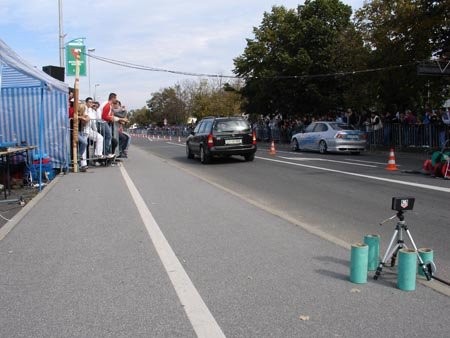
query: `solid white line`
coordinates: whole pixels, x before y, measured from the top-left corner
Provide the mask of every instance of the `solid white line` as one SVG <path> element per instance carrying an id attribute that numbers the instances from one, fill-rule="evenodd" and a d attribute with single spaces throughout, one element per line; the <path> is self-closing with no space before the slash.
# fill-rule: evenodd
<path id="1" fill-rule="evenodd" d="M 380 165 L 386 165 L 386 163 L 371 161 L 360 160 L 347 158 L 346 160 L 349 161 L 364 163 L 368 163 Z M 396 166 L 401 166 L 399 165 L 398 165 Z"/>
<path id="2" fill-rule="evenodd" d="M 339 163 L 351 165 L 367 167 L 376 168 L 377 166 L 372 165 L 355 163 L 343 161 L 334 160 L 318 158 L 311 158 L 291 157 L 285 157 L 281 156 L 279 157 L 287 160 L 304 161 L 302 160 L 311 161 L 319 161 L 335 163 Z"/>
<path id="3" fill-rule="evenodd" d="M 163 264 L 175 290 L 197 336 L 202 338 L 217 337 L 226 337 L 212 315 L 184 269 L 182 265 L 176 256 L 137 189 L 123 166 L 120 166 L 121 173 L 126 183 L 145 226 L 157 252 Z"/>
<path id="4" fill-rule="evenodd" d="M 373 176 L 354 173 L 338 170 L 325 168 L 314 166 L 309 165 L 277 160 L 276 159 L 272 159 L 261 157 L 256 157 L 259 159 L 274 162 L 293 165 L 298 166 L 319 170 L 333 172 L 353 176 L 365 178 L 382 181 L 399 184 L 411 186 L 426 189 L 450 193 L 450 188 L 439 187 L 428 185 L 416 183 L 390 179 Z"/>

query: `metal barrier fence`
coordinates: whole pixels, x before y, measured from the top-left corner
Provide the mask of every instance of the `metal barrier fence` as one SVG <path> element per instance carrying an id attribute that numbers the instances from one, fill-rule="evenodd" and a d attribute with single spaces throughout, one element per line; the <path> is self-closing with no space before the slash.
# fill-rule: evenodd
<path id="1" fill-rule="evenodd" d="M 388 146 L 405 147 L 442 148 L 445 144 L 445 140 L 449 138 L 450 126 L 442 124 L 442 125 L 431 124 L 425 125 L 406 125 L 389 123 L 385 123 L 382 129 L 377 131 L 369 131 L 369 144 L 377 146 L 381 145 Z"/>
<path id="2" fill-rule="evenodd" d="M 186 126 L 172 126 L 174 127 L 154 128 L 141 128 L 129 129 L 128 131 L 131 135 L 138 136 L 158 137 L 158 136 L 163 138 L 166 137 L 187 137 L 191 130 Z"/>
<path id="3" fill-rule="evenodd" d="M 392 123 L 385 123 L 382 129 L 375 131 L 364 127 L 361 129 L 368 133 L 368 146 L 393 146 L 401 148 L 407 147 L 440 148 L 444 146 L 446 139 L 450 139 L 450 126 L 446 125 L 435 125 L 431 124 L 425 125 L 407 125 Z M 300 131 L 297 129 L 273 127 L 258 125 L 254 127 L 258 141 L 268 142 L 273 140 L 274 142 L 289 143 L 293 134 Z"/>
<path id="4" fill-rule="evenodd" d="M 393 123 L 384 123 L 383 128 L 376 131 L 364 127 L 360 128 L 368 133 L 368 147 L 374 147 L 381 146 L 401 148 L 411 147 L 424 148 L 443 148 L 446 139 L 450 139 L 450 126 L 444 124 L 440 125 L 431 124 L 425 125 L 408 125 Z M 280 128 L 277 126 L 259 125 L 255 125 L 254 129 L 258 141 L 263 142 L 268 142 L 272 141 L 282 143 L 289 143 L 293 134 L 299 132 L 299 128 L 294 129 L 290 128 Z M 139 136 L 158 137 L 162 138 L 167 137 L 187 137 L 192 129 L 186 126 L 171 126 L 173 127 L 153 128 L 139 128 L 129 130 L 129 133 L 135 136 Z"/>

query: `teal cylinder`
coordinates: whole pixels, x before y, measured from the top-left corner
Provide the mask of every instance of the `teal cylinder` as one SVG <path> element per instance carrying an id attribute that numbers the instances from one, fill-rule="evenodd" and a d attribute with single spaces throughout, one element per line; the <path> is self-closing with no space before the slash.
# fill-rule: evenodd
<path id="1" fill-rule="evenodd" d="M 379 260 L 380 236 L 376 234 L 371 234 L 364 236 L 364 243 L 368 245 L 368 271 L 374 271 L 378 268 Z"/>
<path id="2" fill-rule="evenodd" d="M 397 285 L 400 290 L 407 291 L 414 291 L 416 286 L 417 257 L 417 252 L 412 249 L 402 248 L 404 249 L 399 250 L 398 257 L 398 272 Z"/>
<path id="3" fill-rule="evenodd" d="M 361 284 L 366 283 L 367 279 L 368 251 L 368 245 L 363 243 L 356 243 L 351 245 L 351 253 L 350 276 L 350 281 L 354 283 Z"/>
<path id="4" fill-rule="evenodd" d="M 419 248 L 418 251 L 419 255 L 424 263 L 425 264 L 430 263 L 428 262 L 433 262 L 434 256 L 433 250 L 428 248 Z M 418 265 L 418 274 L 421 276 L 425 276 L 425 275 L 422 268 Z M 420 262 L 417 263 L 420 264 Z"/>

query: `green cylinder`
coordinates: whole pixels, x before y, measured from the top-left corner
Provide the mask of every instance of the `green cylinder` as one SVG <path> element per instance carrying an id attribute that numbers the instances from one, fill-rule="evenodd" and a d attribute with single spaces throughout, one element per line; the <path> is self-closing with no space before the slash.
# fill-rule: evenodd
<path id="1" fill-rule="evenodd" d="M 377 269 L 379 262 L 379 256 L 380 240 L 380 236 L 376 234 L 369 234 L 364 237 L 364 243 L 368 245 L 368 270 L 370 271 L 374 271 Z"/>
<path id="2" fill-rule="evenodd" d="M 417 258 L 417 252 L 412 249 L 402 248 L 404 249 L 399 250 L 398 257 L 398 273 L 397 284 L 398 288 L 404 291 L 414 291 L 416 284 Z"/>
<path id="3" fill-rule="evenodd" d="M 430 263 L 428 262 L 433 262 L 434 257 L 433 250 L 428 248 L 419 248 L 418 251 L 419 255 L 424 263 L 425 264 Z M 421 276 L 425 276 L 425 275 L 422 268 L 418 264 L 418 274 Z M 418 262 L 419 264 L 421 263 L 419 262 Z"/>
<path id="4" fill-rule="evenodd" d="M 363 243 L 356 243 L 351 246 L 351 256 L 350 277 L 350 281 L 354 283 L 361 284 L 366 283 L 367 279 L 368 251 L 368 245 Z"/>

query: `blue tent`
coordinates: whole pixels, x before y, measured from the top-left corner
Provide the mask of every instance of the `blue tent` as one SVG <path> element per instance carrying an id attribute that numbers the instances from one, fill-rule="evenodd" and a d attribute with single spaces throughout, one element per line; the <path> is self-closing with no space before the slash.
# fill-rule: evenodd
<path id="1" fill-rule="evenodd" d="M 37 145 L 39 154 L 47 154 L 51 159 L 53 168 L 67 169 L 69 165 L 69 138 L 68 99 L 68 85 L 53 78 L 25 61 L 0 39 L 0 142 L 25 142 L 29 145 Z"/>

